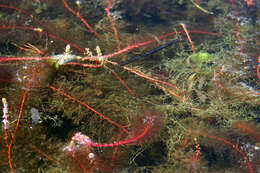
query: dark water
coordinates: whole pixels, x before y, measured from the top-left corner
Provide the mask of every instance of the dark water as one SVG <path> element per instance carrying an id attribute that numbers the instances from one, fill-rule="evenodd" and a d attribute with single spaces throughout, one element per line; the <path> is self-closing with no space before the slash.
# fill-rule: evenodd
<path id="1" fill-rule="evenodd" d="M 213 172 L 246 172 L 255 173 L 260 172 L 260 107 L 260 66 L 260 36 L 259 1 L 209 1 L 199 0 L 195 1 L 149 0 L 91 0 L 87 1 L 61 0 L 0 0 L 0 98 L 5 98 L 1 105 L 0 162 L 0 172 L 34 173 L 87 172 L 171 172 Z"/>

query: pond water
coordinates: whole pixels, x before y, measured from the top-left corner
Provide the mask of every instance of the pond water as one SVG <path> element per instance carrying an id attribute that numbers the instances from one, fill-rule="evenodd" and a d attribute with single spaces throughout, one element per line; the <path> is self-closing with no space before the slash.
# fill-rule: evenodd
<path id="1" fill-rule="evenodd" d="M 199 173 L 215 172 L 228 173 L 260 173 L 260 36 L 259 1 L 255 0 L 224 1 L 214 0 L 76 0 L 0 0 L 0 94 L 2 102 L 1 106 L 0 157 L 0 172 L 25 173 L 85 173 L 89 172 L 100 173 L 106 172 L 131 173 L 143 172 L 156 173 L 166 172 Z"/>

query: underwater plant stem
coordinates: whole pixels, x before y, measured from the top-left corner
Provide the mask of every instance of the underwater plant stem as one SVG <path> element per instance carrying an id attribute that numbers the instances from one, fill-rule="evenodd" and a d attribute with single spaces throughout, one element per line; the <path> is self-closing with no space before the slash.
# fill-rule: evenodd
<path id="1" fill-rule="evenodd" d="M 12 6 L 4 4 L 0 4 L 0 8 L 2 8 L 11 9 L 27 16 L 33 19 L 42 26 L 44 26 L 44 24 L 39 20 L 37 20 L 35 16 L 31 13 L 26 10 Z"/>
<path id="2" fill-rule="evenodd" d="M 196 53 L 195 47 L 192 40 L 191 39 L 188 31 L 184 23 L 181 23 L 181 27 L 182 26 L 184 31 L 186 35 L 188 40 L 190 43 L 192 47 L 193 53 Z"/>
<path id="3" fill-rule="evenodd" d="M 28 94 L 30 86 L 30 83 L 29 85 L 28 83 L 27 88 L 23 95 L 22 102 L 20 106 L 19 114 L 18 117 L 14 132 L 11 140 L 8 146 L 8 154 L 9 166 L 11 170 L 12 173 L 14 173 L 15 172 L 13 166 L 12 167 L 11 157 L 12 145 L 14 142 L 16 134 L 18 130 L 19 126 L 23 111 L 24 104 Z"/>
<path id="4" fill-rule="evenodd" d="M 174 88 L 180 92 L 180 91 L 177 87 L 177 86 L 171 83 L 156 79 L 153 78 L 148 76 L 141 72 L 138 72 L 129 68 L 125 67 L 123 67 L 124 69 L 132 73 L 136 74 L 136 75 L 146 79 L 153 82 L 158 83 L 160 83 L 167 86 Z"/>
<path id="5" fill-rule="evenodd" d="M 11 163 L 11 157 L 12 145 L 14 142 L 16 134 L 18 130 L 19 126 L 23 111 L 24 104 L 28 94 L 30 87 L 30 83 L 28 83 L 28 84 L 25 91 L 23 95 L 22 102 L 20 106 L 19 114 L 18 117 L 14 132 L 11 140 L 8 147 L 8 152 L 9 166 L 12 172 L 13 173 L 14 173 L 14 170 Z"/>
<path id="6" fill-rule="evenodd" d="M 9 167 L 11 171 L 11 173 L 15 173 L 14 169 L 12 165 L 11 152 L 11 145 L 9 144 L 7 148 L 8 148 L 8 161 Z"/>
<path id="7" fill-rule="evenodd" d="M 72 155 L 70 151 L 71 158 L 72 157 L 84 171 L 86 173 L 88 173 L 88 171 L 81 161 L 75 157 L 74 158 L 73 153 Z"/>
<path id="8" fill-rule="evenodd" d="M 119 63 L 118 62 L 119 66 L 124 66 L 131 63 L 141 59 L 143 59 L 149 55 L 150 55 L 159 51 L 172 45 L 180 41 L 176 39 L 171 41 L 170 41 L 160 46 L 155 48 L 155 49 L 150 50 L 142 54 L 131 58 L 125 61 Z"/>
<path id="9" fill-rule="evenodd" d="M 104 10 L 107 12 L 107 16 L 112 27 L 114 34 L 115 39 L 117 43 L 117 47 L 118 51 L 121 49 L 120 44 L 119 38 L 118 31 L 116 27 L 115 23 L 112 17 L 110 12 L 111 4 L 111 0 L 108 0 L 108 4 L 106 9 Z"/>
<path id="10" fill-rule="evenodd" d="M 189 139 L 191 132 L 191 128 L 190 130 L 189 128 L 188 133 L 185 138 L 183 143 L 182 150 L 184 152 L 186 146 L 189 140 Z"/>
<path id="11" fill-rule="evenodd" d="M 229 0 L 229 2 L 230 2 L 235 13 L 234 24 L 236 32 L 236 36 L 240 43 L 240 54 L 242 54 L 244 50 L 244 41 L 240 34 L 238 24 L 239 15 L 237 9 L 237 8 L 233 0 Z"/>
<path id="12" fill-rule="evenodd" d="M 101 118 L 106 120 L 112 124 L 113 124 L 121 129 L 126 133 L 128 134 L 128 131 L 125 129 L 126 128 L 117 123 L 112 120 L 99 112 L 95 110 L 95 109 L 91 107 L 87 104 L 86 103 L 79 100 L 73 97 L 62 91 L 58 89 L 53 86 L 50 86 L 51 89 L 68 98 L 71 100 L 72 100 L 84 106 L 101 117 Z"/>
<path id="13" fill-rule="evenodd" d="M 148 122 L 143 132 L 137 136 L 135 137 L 133 137 L 129 139 L 125 140 L 112 143 L 103 144 L 97 143 L 91 141 L 87 144 L 95 147 L 114 147 L 123 145 L 128 144 L 130 144 L 138 142 L 138 141 L 146 136 L 151 128 L 152 125 L 153 124 Z"/>
<path id="14" fill-rule="evenodd" d="M 105 67 L 109 69 L 116 78 L 117 79 L 118 79 L 123 86 L 127 89 L 130 94 L 131 95 L 132 95 L 137 101 L 138 97 L 132 89 L 122 80 L 120 76 L 111 69 L 105 66 Z M 144 108 L 144 104 L 141 102 L 139 103 L 142 108 Z"/>
<path id="15" fill-rule="evenodd" d="M 21 103 L 19 112 L 17 121 L 16 125 L 12 139 L 10 143 L 11 146 L 12 144 L 12 143 L 14 140 L 20 124 L 20 122 L 22 115 L 25 101 L 29 92 L 31 85 L 32 84 L 28 83 L 25 91 L 23 95 L 22 101 Z"/>
<path id="16" fill-rule="evenodd" d="M 234 123 L 233 126 L 237 128 L 241 131 L 247 133 L 245 134 L 250 134 L 255 141 L 260 141 L 260 133 L 259 128 L 252 123 L 244 121 L 238 121 Z"/>
<path id="17" fill-rule="evenodd" d="M 95 147 L 115 147 L 128 144 L 141 144 L 146 141 L 150 139 L 150 138 L 158 133 L 163 125 L 162 117 L 161 117 L 160 113 L 156 112 L 145 112 L 144 114 L 145 116 L 140 119 L 139 117 L 136 122 L 132 122 L 131 130 L 127 139 L 121 141 L 117 141 L 112 143 L 99 143 L 93 142 L 90 138 L 83 135 L 84 137 L 84 145 Z M 77 135 L 80 136 L 82 135 Z"/>
<path id="18" fill-rule="evenodd" d="M 26 15 L 33 18 L 33 15 L 27 11 L 26 10 L 11 6 L 3 4 L 0 4 L 0 8 L 3 8 L 12 9 Z"/>
<path id="19" fill-rule="evenodd" d="M 112 164 L 114 162 L 116 157 L 118 154 L 119 147 L 117 147 L 119 146 L 115 147 L 112 155 L 111 162 Z M 120 140 L 123 134 L 123 130 L 122 132 L 121 128 L 117 137 L 117 141 L 121 141 Z"/>
<path id="20" fill-rule="evenodd" d="M 80 13 L 73 10 L 68 4 L 66 0 L 62 0 L 65 7 L 66 8 L 73 14 L 78 17 L 85 26 L 96 36 L 101 39 L 103 37 L 97 33 L 87 22 L 80 14 Z"/>
<path id="21" fill-rule="evenodd" d="M 25 139 L 26 143 L 37 152 L 41 155 L 43 156 L 52 162 L 56 164 L 57 162 L 57 161 L 46 154 L 46 153 L 39 149 L 34 145 Z"/>
<path id="22" fill-rule="evenodd" d="M 63 65 L 71 65 L 84 67 L 93 68 L 99 68 L 104 66 L 102 63 L 98 64 L 87 64 L 74 62 L 70 62 Z"/>
<path id="23" fill-rule="evenodd" d="M 212 79 L 211 80 L 213 81 L 221 88 L 225 91 L 227 91 L 227 88 L 226 88 L 218 82 L 216 81 L 216 77 L 221 76 L 223 73 L 224 69 L 224 65 L 222 65 L 222 67 L 220 71 L 221 72 L 219 72 L 215 74 L 214 75 Z"/>
<path id="24" fill-rule="evenodd" d="M 85 51 L 84 49 L 69 41 L 59 37 L 53 34 L 49 33 L 45 31 L 41 28 L 28 27 L 24 26 L 18 26 L 14 25 L 16 26 L 10 25 L 12 26 L 8 25 L 10 26 L 0 26 L 0 30 L 17 29 L 27 30 L 29 31 L 36 32 L 41 35 L 45 35 L 49 36 L 49 37 L 62 42 L 66 44 L 69 44 L 70 45 L 81 52 L 84 53 Z"/>
<path id="25" fill-rule="evenodd" d="M 116 52 L 107 55 L 101 56 L 105 59 L 111 58 L 113 57 L 124 53 L 135 49 L 149 45 L 153 43 L 156 43 L 157 41 L 156 39 L 153 39 L 143 42 L 136 43 L 128 46 Z M 211 32 L 204 31 L 198 30 L 190 30 L 189 33 L 195 33 L 209 35 L 216 36 L 220 36 L 220 34 Z M 162 40 L 168 37 L 170 37 L 176 35 L 178 33 L 182 34 L 186 32 L 182 31 L 179 31 L 181 32 L 173 32 L 162 35 L 157 37 L 160 40 Z M 98 56 L 94 56 L 90 57 L 85 57 L 80 60 L 90 60 L 92 61 L 99 58 Z"/>
<path id="26" fill-rule="evenodd" d="M 191 131 L 191 133 L 198 134 L 198 135 L 206 137 L 217 140 L 221 142 L 223 142 L 228 145 L 229 145 L 233 148 L 244 158 L 246 162 L 250 173 L 254 173 L 254 171 L 251 163 L 245 153 L 240 149 L 239 148 L 238 146 L 223 138 L 216 136 L 205 133 L 204 132 L 202 133 L 199 131 Z"/>

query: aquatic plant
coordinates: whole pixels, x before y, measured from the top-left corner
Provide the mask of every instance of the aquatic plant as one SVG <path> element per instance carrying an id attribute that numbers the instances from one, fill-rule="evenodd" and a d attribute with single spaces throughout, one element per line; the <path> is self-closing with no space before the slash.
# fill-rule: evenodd
<path id="1" fill-rule="evenodd" d="M 31 2 L 27 1 L 10 1 L 0 4 L 1 35 L 0 40 L 1 51 L 0 64 L 0 88 L 3 114 L 1 126 L 3 130 L 1 134 L 1 171 L 68 172 L 122 172 L 128 169 L 135 171 L 148 170 L 154 172 L 177 172 L 220 172 L 224 169 L 235 172 L 238 164 L 242 171 L 256 172 L 258 159 L 247 154 L 255 155 L 258 151 L 259 135 L 255 131 L 259 129 L 257 125 L 248 121 L 259 121 L 259 52 L 254 32 L 258 27 L 251 27 L 250 23 L 239 16 L 237 8 L 246 9 L 247 7 L 237 2 L 175 1 L 91 1 L 40 1 Z M 150 57 L 133 62 L 130 57 L 141 57 L 145 55 Z M 170 43 L 176 43 L 172 47 L 166 46 Z"/>

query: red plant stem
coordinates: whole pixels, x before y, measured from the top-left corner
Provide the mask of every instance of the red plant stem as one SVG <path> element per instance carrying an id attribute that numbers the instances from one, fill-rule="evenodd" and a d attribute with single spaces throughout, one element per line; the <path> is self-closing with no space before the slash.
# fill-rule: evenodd
<path id="1" fill-rule="evenodd" d="M 117 48 L 119 52 L 120 48 L 121 50 L 120 45 L 118 33 L 114 20 L 113 20 L 110 12 L 111 4 L 111 0 L 108 0 L 108 4 L 106 9 L 104 10 L 107 12 L 107 16 L 113 29 L 115 38 L 117 42 Z"/>
<path id="2" fill-rule="evenodd" d="M 23 9 L 12 6 L 7 5 L 3 4 L 0 4 L 0 8 L 3 8 L 12 9 L 21 13 L 32 18 L 33 19 L 35 19 L 35 16 L 29 12 Z M 43 24 L 40 20 L 36 20 L 37 22 L 38 23 L 43 26 Z"/>
<path id="3" fill-rule="evenodd" d="M 73 10 L 68 4 L 66 0 L 62 0 L 64 5 L 70 12 L 78 17 L 82 22 L 93 34 L 99 38 L 102 38 L 102 36 L 101 36 L 95 31 L 94 30 L 86 21 L 80 14 L 80 13 Z"/>
<path id="4" fill-rule="evenodd" d="M 116 56 L 134 49 L 146 46 L 150 44 L 155 43 L 158 41 L 154 39 L 152 39 L 144 42 L 136 43 L 132 45 L 128 46 L 124 48 L 119 51 L 112 53 L 113 54 L 104 55 L 103 58 L 110 58 Z M 190 33 L 194 33 L 210 35 L 215 36 L 220 36 L 220 34 L 216 33 L 209 32 L 197 30 L 192 30 L 188 32 Z M 182 31 L 178 32 L 173 32 L 159 36 L 158 39 L 161 40 L 165 39 L 166 38 L 178 34 L 176 33 L 183 34 L 184 32 L 185 31 Z M 90 60 L 99 59 L 99 57 L 97 56 L 94 56 L 90 57 L 86 57 L 81 60 Z"/>
<path id="5" fill-rule="evenodd" d="M 258 142 L 260 141 L 260 133 L 259 128 L 258 128 L 253 124 L 249 122 L 243 121 L 238 121 L 233 124 L 236 128 L 238 128 L 242 131 L 248 134 L 250 134 L 255 141 Z"/>
<path id="6" fill-rule="evenodd" d="M 25 140 L 31 148 L 32 148 L 40 154 L 52 162 L 56 164 L 58 162 L 56 160 L 50 157 L 44 152 L 36 147 L 36 146 L 29 142 L 30 141 Z"/>
<path id="7" fill-rule="evenodd" d="M 94 109 L 84 102 L 81 101 L 73 97 L 62 91 L 58 89 L 53 86 L 50 86 L 51 89 L 68 98 L 71 100 L 72 100 L 84 106 L 101 117 L 101 118 L 106 120 L 112 124 L 113 124 L 121 129 L 126 133 L 128 134 L 128 131 L 125 129 L 126 128 L 117 123 L 112 120 L 99 112 Z"/>
<path id="8" fill-rule="evenodd" d="M 190 130 L 189 128 L 188 133 L 185 138 L 183 143 L 182 150 L 184 152 L 186 146 L 189 140 L 189 139 L 191 132 L 191 128 Z"/>
<path id="9" fill-rule="evenodd" d="M 22 101 L 21 103 L 19 112 L 17 121 L 14 132 L 12 136 L 12 138 L 9 144 L 8 153 L 9 163 L 11 159 L 11 152 L 12 144 L 14 143 L 16 135 L 17 132 L 20 124 L 20 121 L 22 117 L 23 110 L 24 104 L 28 94 L 31 87 L 31 83 L 29 82 L 28 81 L 26 88 L 26 89 L 23 95 Z"/>
<path id="10" fill-rule="evenodd" d="M 125 87 L 132 96 L 137 99 L 138 97 L 137 96 L 132 89 L 129 88 L 125 82 L 121 79 L 119 75 L 114 72 L 113 70 L 109 69 L 116 78 L 117 79 L 119 80 L 121 84 Z"/>
<path id="11" fill-rule="evenodd" d="M 136 74 L 136 75 L 146 79 L 149 81 L 156 83 L 158 83 L 168 86 L 168 87 L 176 89 L 179 94 L 183 95 L 183 92 L 177 88 L 177 86 L 171 83 L 164 81 L 152 78 L 153 77 L 148 76 L 141 72 L 138 72 L 132 69 L 128 68 L 125 66 L 123 66 L 124 69 L 132 73 Z M 110 61 L 106 61 L 114 65 L 118 65 L 118 63 Z M 197 109 L 197 108 L 193 106 L 193 105 L 188 102 L 187 102 L 190 106 L 191 104 L 191 107 Z M 174 93 L 175 96 L 178 97 L 179 97 L 178 95 L 173 92 L 172 91 L 172 95 Z M 184 100 L 186 103 L 186 99 L 184 97 Z"/>
<path id="12" fill-rule="evenodd" d="M 151 128 L 153 124 L 148 122 L 143 132 L 137 136 L 135 137 L 133 137 L 129 139 L 125 140 L 112 143 L 103 144 L 97 143 L 90 141 L 86 144 L 89 145 L 90 145 L 94 147 L 114 147 L 123 145 L 128 144 L 136 143 L 137 142 L 141 139 L 145 137 Z"/>
<path id="13" fill-rule="evenodd" d="M 41 31 L 37 30 L 38 28 L 29 27 L 19 26 L 0 26 L 0 29 L 6 29 L 4 30 L 11 29 L 20 29 L 32 31 L 42 35 L 46 34 L 48 36 L 54 39 L 58 40 L 67 44 L 69 44 L 83 53 L 86 51 L 84 49 L 79 47 L 75 44 L 66 40 L 63 39 L 55 35 L 49 33 L 45 31 Z M 137 48 L 143 47 L 150 44 L 155 43 L 158 41 L 154 39 L 143 42 L 139 43 L 138 43 L 128 46 L 125 48 L 111 54 L 109 54 L 102 57 L 105 58 L 110 58 L 121 54 Z M 203 31 L 197 30 L 192 30 L 188 32 L 190 33 L 194 33 L 210 35 L 215 36 L 220 36 L 220 34 L 216 33 Z M 160 40 L 164 39 L 166 38 L 177 34 L 178 33 L 182 34 L 185 31 L 181 31 L 179 32 L 173 32 L 162 35 L 157 38 Z M 91 57 L 85 57 L 81 59 L 83 60 L 88 60 L 92 61 L 99 58 L 98 56 L 95 56 Z"/>
<path id="14" fill-rule="evenodd" d="M 11 157 L 12 145 L 14 142 L 17 131 L 18 130 L 20 121 L 22 116 L 24 104 L 29 91 L 30 86 L 29 84 L 26 90 L 23 95 L 22 102 L 20 106 L 20 109 L 16 125 L 12 138 L 8 146 L 8 154 L 9 166 L 11 170 L 12 173 L 14 173 L 14 172 L 11 161 Z"/>
<path id="15" fill-rule="evenodd" d="M 176 85 L 173 84 L 168 82 L 163 81 L 156 79 L 155 79 L 144 74 L 145 73 L 138 72 L 127 67 L 123 66 L 124 69 L 132 73 L 136 74 L 136 75 L 146 79 L 153 82 L 158 83 L 160 83 L 169 87 L 174 88 L 180 92 Z M 109 61 L 110 63 L 115 64 L 114 62 Z"/>
<path id="16" fill-rule="evenodd" d="M 84 67 L 95 68 L 99 68 L 105 66 L 102 64 L 87 64 L 72 62 L 68 63 L 64 65 L 71 65 Z"/>
<path id="17" fill-rule="evenodd" d="M 0 4 L 0 8 L 3 8 L 12 9 L 16 11 L 20 12 L 28 16 L 33 18 L 33 15 L 27 11 L 26 10 L 11 6 L 3 4 Z"/>
<path id="18" fill-rule="evenodd" d="M 15 173 L 14 169 L 12 165 L 11 152 L 11 144 L 9 144 L 8 147 L 8 161 L 9 167 L 12 173 Z"/>
<path id="19" fill-rule="evenodd" d="M 111 166 L 113 164 L 117 155 L 119 147 L 115 147 L 113 153 L 112 157 L 111 158 Z M 118 142 L 123 134 L 123 132 L 120 128 L 120 131 L 117 137 L 117 140 Z"/>
<path id="20" fill-rule="evenodd" d="M 22 102 L 20 106 L 20 108 L 17 121 L 15 129 L 13 135 L 12 139 L 10 143 L 11 146 L 12 144 L 12 143 L 15 139 L 16 134 L 18 130 L 19 126 L 23 111 L 24 104 L 30 89 L 30 85 L 31 84 L 27 85 L 26 89 L 23 95 Z"/>
<path id="21" fill-rule="evenodd" d="M 228 91 L 227 88 L 226 88 L 218 82 L 216 81 L 216 77 L 217 77 L 223 74 L 224 69 L 224 65 L 222 65 L 221 71 L 214 75 L 212 79 L 211 80 L 213 81 L 221 88 L 225 91 Z"/>
<path id="22" fill-rule="evenodd" d="M 189 33 L 201 34 L 215 36 L 221 36 L 221 34 L 217 33 L 210 32 L 199 30 L 188 30 Z M 179 34 L 183 34 L 186 32 L 184 31 L 176 31 L 178 32 L 173 32 L 162 35 L 157 38 L 160 40 L 161 40 L 174 35 Z M 154 41 L 156 41 L 155 39 Z"/>
<path id="23" fill-rule="evenodd" d="M 195 47 L 191 39 L 188 31 L 184 23 L 182 23 L 181 26 L 182 26 L 184 30 L 188 40 L 190 43 L 192 47 L 193 53 L 196 53 Z"/>
<path id="24" fill-rule="evenodd" d="M 20 26 L 0 26 L 0 29 L 22 29 L 36 32 L 39 34 L 45 34 L 52 38 L 63 42 L 67 44 L 69 44 L 73 47 L 79 50 L 84 53 L 86 51 L 85 50 L 72 43 L 68 41 L 58 37 L 55 35 L 48 33 L 44 31 L 37 31 L 36 28 Z M 111 54 L 105 55 L 104 54 L 103 58 L 110 58 L 132 50 L 138 48 L 143 47 L 150 44 L 157 42 L 155 39 L 154 39 L 143 42 L 139 43 L 138 43 L 128 46 L 125 48 Z M 0 58 L 0 62 L 12 61 L 21 60 L 35 60 L 52 59 L 56 59 L 52 57 L 27 57 L 29 58 L 21 57 L 9 57 L 1 60 Z M 194 33 L 205 34 L 215 36 L 220 36 L 220 34 L 216 33 L 209 32 L 197 30 L 191 30 L 190 33 Z M 183 33 L 183 31 L 179 32 L 174 32 L 165 34 L 158 37 L 159 40 L 161 40 L 176 34 L 179 33 Z M 99 65 L 91 65 L 79 63 L 67 63 L 70 64 L 86 67 L 102 67 Z M 91 56 L 93 57 L 85 57 L 81 59 L 84 60 L 88 60 L 92 61 L 96 59 L 96 60 L 100 58 L 101 57 L 95 56 Z"/>
<path id="25" fill-rule="evenodd" d="M 73 156 L 73 155 L 70 151 L 70 155 L 77 163 L 84 171 L 86 173 L 88 173 L 88 171 L 84 165 L 84 164 L 80 162 L 80 160 Z"/>
<path id="26" fill-rule="evenodd" d="M 20 29 L 36 32 L 41 35 L 46 35 L 52 38 L 60 41 L 64 43 L 69 44 L 76 49 L 82 52 L 83 53 L 86 51 L 82 48 L 81 48 L 75 44 L 69 41 L 59 37 L 55 35 L 42 30 L 38 30 L 42 28 L 24 27 L 26 26 L 0 26 L 0 29 L 4 30 L 13 29 Z"/>
<path id="27" fill-rule="evenodd" d="M 242 54 L 244 49 L 244 41 L 242 37 L 240 36 L 238 24 L 238 17 L 239 17 L 237 9 L 235 4 L 233 0 L 229 0 L 235 13 L 235 19 L 234 24 L 236 32 L 237 39 L 239 40 L 241 48 L 240 46 L 240 54 Z"/>
<path id="28" fill-rule="evenodd" d="M 240 150 L 238 146 L 223 138 L 212 135 L 206 133 L 202 133 L 198 131 L 191 131 L 192 133 L 197 134 L 202 136 L 207 137 L 218 140 L 218 141 L 223 142 L 228 145 L 229 145 L 233 148 L 240 154 L 241 154 L 243 158 L 244 158 L 246 162 L 250 173 L 254 173 L 253 167 L 252 167 L 251 163 L 248 158 L 244 152 Z"/>
<path id="29" fill-rule="evenodd" d="M 111 54 L 106 55 L 102 56 L 104 58 L 110 58 L 116 56 L 134 49 L 148 45 L 154 42 L 157 42 L 154 40 L 150 40 L 152 41 L 141 42 L 143 43 L 134 44 L 118 51 Z M 101 57 L 96 56 L 91 56 L 93 57 L 86 57 L 81 60 L 90 60 L 92 61 L 96 59 L 98 60 Z"/>

